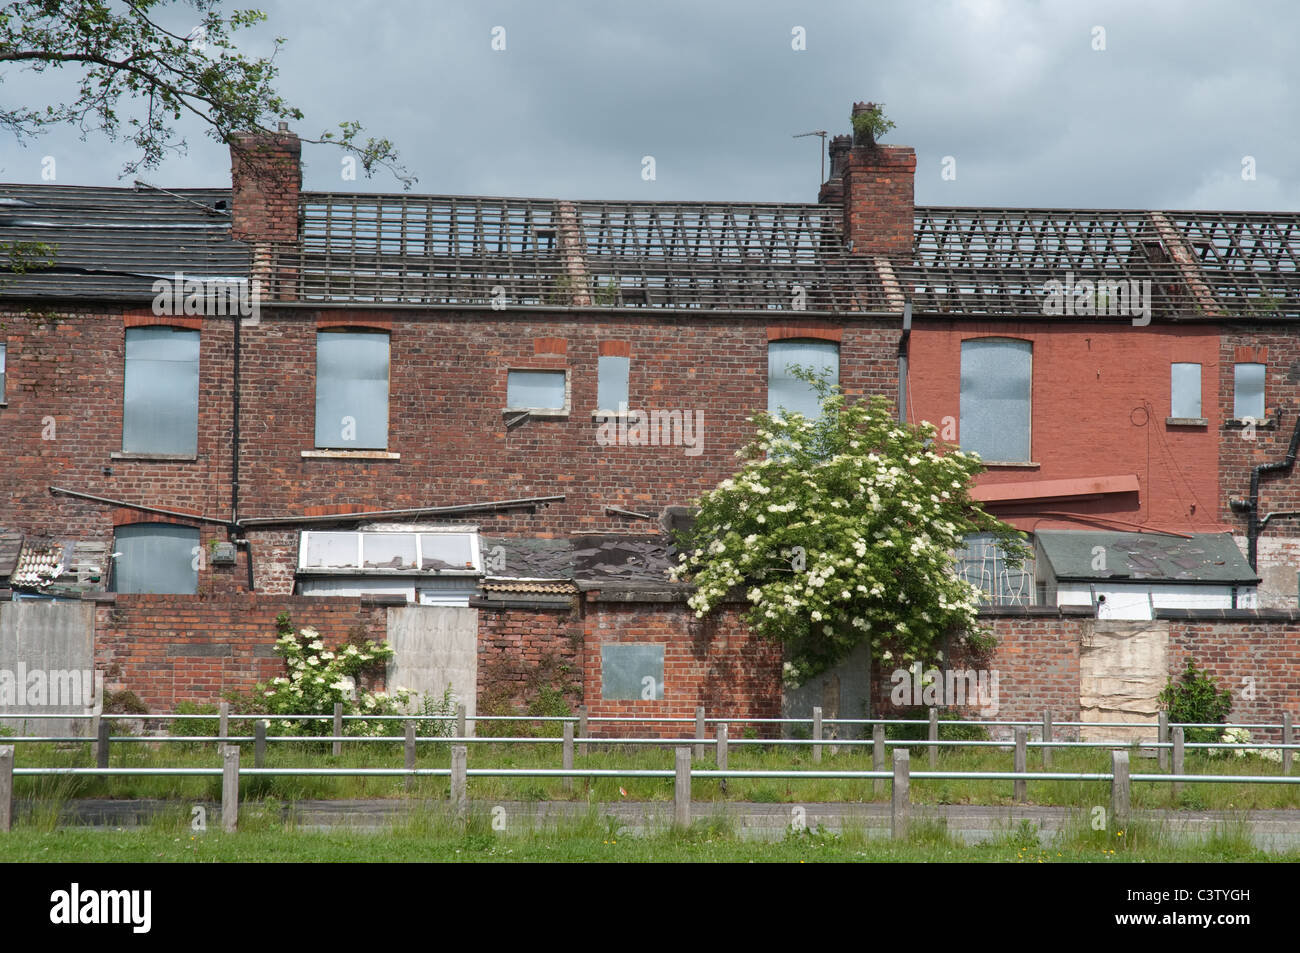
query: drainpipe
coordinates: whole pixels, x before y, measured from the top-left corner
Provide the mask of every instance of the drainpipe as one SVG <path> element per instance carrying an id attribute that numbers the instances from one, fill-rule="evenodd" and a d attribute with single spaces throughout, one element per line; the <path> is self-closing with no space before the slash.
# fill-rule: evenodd
<path id="1" fill-rule="evenodd" d="M 231 502 L 231 525 L 236 527 L 240 537 L 233 540 L 238 548 L 241 543 L 245 549 L 247 564 L 247 589 L 251 593 L 254 589 L 251 545 L 239 525 L 240 464 L 241 372 L 241 328 L 243 317 L 237 312 L 233 317 L 232 417 Z"/>
<path id="2" fill-rule="evenodd" d="M 898 394 L 897 405 L 899 422 L 904 423 L 907 419 L 908 346 L 912 321 L 912 302 L 908 299 L 904 305 L 902 332 L 899 343 L 898 358 Z"/>
<path id="3" fill-rule="evenodd" d="M 1300 416 L 1298 416 L 1288 448 L 1287 453 L 1283 460 L 1258 465 L 1252 468 L 1249 499 L 1230 499 L 1229 504 L 1233 511 L 1247 514 L 1248 521 L 1247 530 L 1248 551 L 1247 556 L 1251 569 L 1257 572 L 1257 556 L 1258 538 L 1267 521 L 1259 517 L 1259 487 L 1261 475 L 1266 473 L 1289 472 L 1295 464 L 1300 443 Z"/>

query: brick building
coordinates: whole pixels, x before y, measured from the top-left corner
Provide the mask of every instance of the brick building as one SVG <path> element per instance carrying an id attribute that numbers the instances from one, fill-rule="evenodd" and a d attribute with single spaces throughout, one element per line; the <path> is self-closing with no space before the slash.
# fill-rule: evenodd
<path id="1" fill-rule="evenodd" d="M 229 191 L 0 186 L 0 241 L 25 243 L 35 265 L 0 279 L 0 415 L 6 464 L 0 472 L 0 580 L 18 600 L 50 596 L 94 602 L 94 655 L 114 683 L 161 707 L 248 686 L 274 669 L 272 619 L 284 607 L 326 631 L 421 631 L 459 646 L 458 693 L 489 708 L 525 705 L 547 687 L 597 713 L 683 714 L 699 703 L 740 717 L 780 711 L 779 651 L 753 640 L 731 612 L 699 623 L 666 578 L 666 529 L 694 497 L 731 473 L 753 411 L 807 405 L 809 390 L 785 371 L 793 363 L 824 366 L 851 395 L 881 394 L 992 462 L 976 491 L 994 512 L 1027 531 L 1093 532 L 1114 565 L 1093 581 L 1051 577 L 1048 551 L 1018 577 L 974 539 L 962 570 L 986 585 L 998 628 L 1048 625 L 1050 640 L 1075 640 L 1077 610 L 1057 609 L 1058 582 L 1082 586 L 1093 618 L 1099 590 L 1134 589 L 1153 624 L 1166 612 L 1207 611 L 1263 627 L 1290 660 L 1281 706 L 1300 698 L 1293 608 L 1300 551 L 1295 454 L 1300 215 L 913 207 L 914 151 L 835 138 L 829 177 L 814 204 L 637 203 L 302 192 L 298 139 L 285 130 L 236 145 Z M 1018 704 L 1079 696 L 1077 663 L 1051 688 L 1026 689 Z M 1185 541 L 1173 569 L 1141 548 L 1153 539 Z M 640 672 L 654 674 L 651 698 L 640 694 Z M 1033 652 L 1005 656 L 1032 670 Z M 1241 551 L 1221 558 L 1227 533 Z"/>

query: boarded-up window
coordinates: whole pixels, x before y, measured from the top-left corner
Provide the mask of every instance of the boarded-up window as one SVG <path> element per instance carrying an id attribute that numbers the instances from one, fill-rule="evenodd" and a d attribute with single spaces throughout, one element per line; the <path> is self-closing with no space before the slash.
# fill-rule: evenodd
<path id="1" fill-rule="evenodd" d="M 1197 363 L 1172 363 L 1171 368 L 1171 417 L 1182 419 L 1200 419 L 1202 415 L 1201 388 L 1201 365 Z"/>
<path id="2" fill-rule="evenodd" d="M 1031 458 L 1031 410 L 1032 344 L 1026 341 L 1003 339 L 974 339 L 962 342 L 961 360 L 959 442 L 963 451 L 978 453 L 984 460 L 1003 462 L 1029 462 Z"/>
<path id="3" fill-rule="evenodd" d="M 199 532 L 197 528 L 171 524 L 132 524 L 117 527 L 114 540 L 113 592 L 127 593 L 195 594 L 197 589 Z"/>
<path id="4" fill-rule="evenodd" d="M 784 340 L 770 342 L 768 348 L 768 412 L 775 415 L 783 410 L 800 413 L 809 418 L 817 418 L 821 412 L 820 402 L 813 386 L 793 375 L 792 369 L 796 367 L 811 369 L 814 374 L 826 373 L 830 384 L 839 384 L 839 345 L 834 342 L 819 340 Z"/>
<path id="5" fill-rule="evenodd" d="M 663 698 L 664 651 L 662 644 L 623 643 L 619 644 L 602 644 L 601 649 L 601 697 L 605 700 L 654 700 Z"/>
<path id="6" fill-rule="evenodd" d="M 607 413 L 616 413 L 626 408 L 629 403 L 629 388 L 630 358 L 618 356 L 600 356 L 598 360 L 598 410 Z"/>
<path id="7" fill-rule="evenodd" d="M 319 448 L 385 450 L 388 442 L 390 341 L 387 332 L 337 331 L 330 330 L 317 333 L 316 416 L 315 446 Z"/>
<path id="8" fill-rule="evenodd" d="M 508 376 L 507 409 L 522 410 L 564 410 L 567 404 L 566 397 L 566 371 L 510 370 Z"/>
<path id="9" fill-rule="evenodd" d="M 122 450 L 127 453 L 194 455 L 197 451 L 197 434 L 200 332 L 196 330 L 152 326 L 126 329 Z"/>
<path id="10" fill-rule="evenodd" d="M 1242 420 L 1249 417 L 1259 421 L 1265 418 L 1265 365 L 1261 363 L 1237 363 L 1234 370 L 1234 419 Z"/>

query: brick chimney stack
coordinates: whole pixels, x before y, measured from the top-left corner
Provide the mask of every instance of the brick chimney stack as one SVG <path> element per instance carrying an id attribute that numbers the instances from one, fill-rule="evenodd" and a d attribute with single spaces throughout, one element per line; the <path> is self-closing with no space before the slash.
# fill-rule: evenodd
<path id="1" fill-rule="evenodd" d="M 277 134 L 259 133 L 241 134 L 231 143 L 232 219 L 232 237 L 256 246 L 273 242 L 297 243 L 299 230 L 298 209 L 302 181 L 301 166 L 301 142 L 295 134 L 288 130 L 287 123 L 281 122 Z"/>
<path id="2" fill-rule="evenodd" d="M 819 192 L 819 203 L 842 204 L 844 211 L 844 241 L 852 243 L 852 253 L 881 256 L 906 256 L 911 254 L 913 239 L 915 153 L 913 147 L 882 145 L 870 141 L 859 143 L 849 136 L 836 136 L 830 144 L 831 169 L 830 176 Z M 853 116 L 871 108 L 870 103 L 854 103 Z"/>

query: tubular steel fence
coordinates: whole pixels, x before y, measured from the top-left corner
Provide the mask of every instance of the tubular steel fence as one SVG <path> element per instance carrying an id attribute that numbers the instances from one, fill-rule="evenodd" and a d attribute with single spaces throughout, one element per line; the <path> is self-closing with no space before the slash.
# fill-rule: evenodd
<path id="1" fill-rule="evenodd" d="M 43 714 L 25 717 L 90 718 L 95 724 L 94 736 L 7 736 L 0 750 L 0 830 L 8 830 L 13 816 L 14 777 L 223 777 L 223 829 L 236 830 L 240 777 L 404 777 L 450 777 L 452 805 L 458 817 L 466 814 L 468 778 L 564 779 L 567 787 L 575 779 L 675 779 L 675 821 L 689 824 L 691 778 L 725 781 L 729 779 L 833 780 L 871 780 L 877 794 L 891 783 L 891 818 L 895 836 L 905 835 L 909 813 L 909 780 L 1013 781 L 1015 802 L 1024 802 L 1028 781 L 1110 782 L 1113 817 L 1128 818 L 1132 782 L 1170 783 L 1176 796 L 1184 783 L 1300 784 L 1292 769 L 1296 745 L 1289 713 L 1280 724 L 1168 724 L 1163 714 L 1155 725 L 1054 721 L 1048 711 L 1041 721 L 944 721 L 944 725 L 1002 725 L 1014 728 L 1013 740 L 938 739 L 937 709 L 931 709 L 929 719 L 823 719 L 818 708 L 810 718 L 762 719 L 707 717 L 699 708 L 695 718 L 639 718 L 619 716 L 479 716 L 469 720 L 463 704 L 454 715 L 343 716 L 339 705 L 333 715 L 275 715 L 231 714 L 224 704 L 218 713 L 136 716 Z M 1282 742 L 1250 742 L 1249 749 L 1281 751 L 1280 775 L 1188 775 L 1183 768 L 1186 750 L 1247 750 L 1239 742 L 1185 742 L 1185 729 L 1237 727 L 1280 731 Z M 404 767 L 265 767 L 267 744 L 287 742 L 331 743 L 336 756 L 346 743 L 403 743 Z M 823 750 L 872 746 L 873 770 L 783 769 L 728 769 L 728 753 L 733 746 L 811 747 L 813 764 L 820 764 Z M 223 761 L 222 767 L 109 767 L 111 743 L 218 743 Z M 674 747 L 676 760 L 674 769 L 576 768 L 575 751 L 587 754 L 590 744 Z M 500 744 L 561 745 L 562 765 L 558 768 L 468 768 L 469 747 Z M 15 767 L 13 744 L 91 742 L 95 747 L 96 767 Z M 936 770 L 939 749 L 1013 748 L 1013 771 Z M 111 720 L 218 720 L 217 735 L 110 735 Z M 603 737 L 590 734 L 590 722 L 695 723 L 695 737 Z M 562 722 L 562 737 L 474 737 L 465 728 L 471 722 Z M 1106 772 L 1051 772 L 1053 749 L 1111 749 L 1113 770 Z M 1155 729 L 1155 740 L 1068 740 L 1052 737 L 1056 727 Z M 810 725 L 813 738 L 730 738 L 730 724 Z M 333 720 L 331 735 L 268 735 L 273 720 Z M 375 736 L 342 734 L 345 721 L 402 721 L 405 734 Z M 416 768 L 416 750 L 419 743 L 451 744 L 451 765 L 447 768 Z M 1155 750 L 1161 773 L 1129 773 L 1130 749 Z M 824 735 L 826 726 L 871 725 L 872 738 L 835 738 Z M 926 739 L 886 739 L 886 726 L 929 725 Z M 454 722 L 456 732 L 449 736 L 416 736 L 418 722 Z M 912 748 L 928 749 L 930 771 L 910 771 Z M 230 734 L 230 720 L 254 721 L 253 736 Z M 254 744 L 254 767 L 241 767 L 239 742 Z M 715 768 L 692 768 L 692 759 L 703 760 L 710 745 L 714 748 Z M 1043 771 L 1028 771 L 1028 749 L 1040 749 Z M 1029 738 L 1029 727 L 1042 727 L 1042 738 Z M 886 750 L 893 747 L 892 770 L 886 770 Z M 713 738 L 706 735 L 708 723 L 715 727 Z"/>

